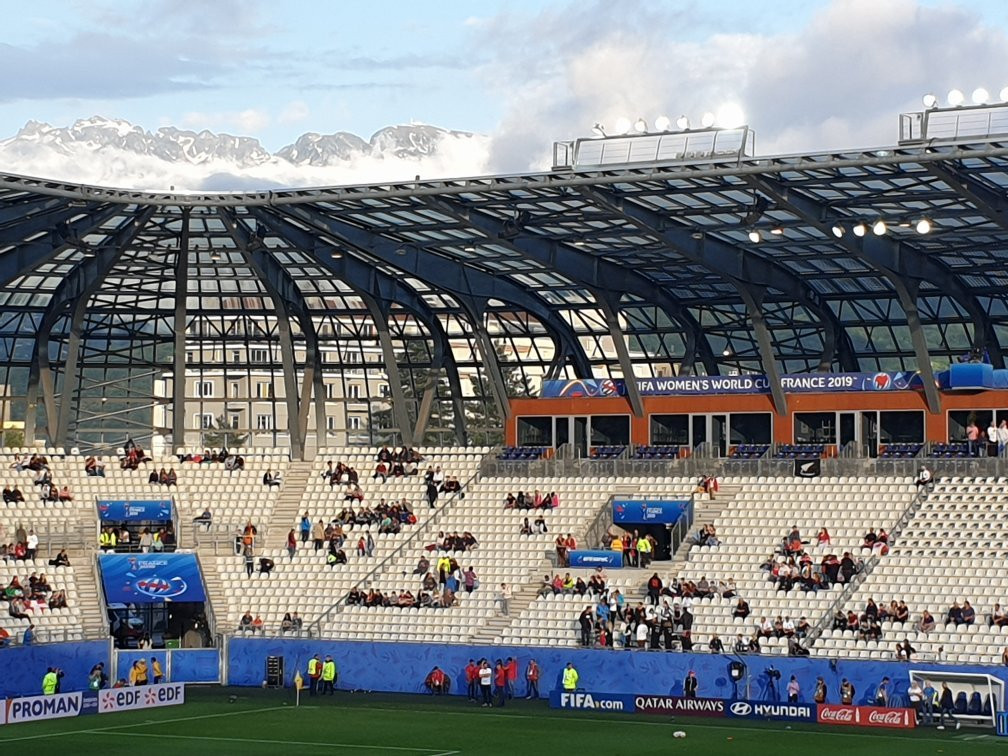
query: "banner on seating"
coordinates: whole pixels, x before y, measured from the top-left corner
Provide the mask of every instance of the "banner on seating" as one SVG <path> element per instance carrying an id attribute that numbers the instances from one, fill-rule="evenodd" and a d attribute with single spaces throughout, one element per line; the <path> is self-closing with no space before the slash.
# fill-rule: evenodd
<path id="1" fill-rule="evenodd" d="M 691 503 L 687 500 L 647 500 L 613 499 L 613 523 L 618 524 L 673 524 L 677 522 Z"/>
<path id="2" fill-rule="evenodd" d="M 787 393 L 875 392 L 901 390 L 920 390 L 922 386 L 920 375 L 913 371 L 893 372 L 806 373 L 780 375 L 782 389 Z M 732 376 L 684 376 L 656 378 L 637 378 L 638 393 L 647 396 L 675 395 L 770 394 L 770 379 L 762 373 Z M 573 398 L 578 397 L 601 398 L 627 395 L 624 379 L 543 380 L 541 394 L 542 398 Z"/>
<path id="3" fill-rule="evenodd" d="M 623 557 L 622 552 L 616 552 L 609 550 L 574 550 L 569 552 L 568 551 L 569 567 L 583 567 L 593 568 L 597 567 L 614 568 L 623 568 Z"/>
<path id="4" fill-rule="evenodd" d="M 103 554 L 98 557 L 107 603 L 161 603 L 170 601 L 181 602 L 206 602 L 206 597 L 198 561 L 195 555 L 183 553 L 163 554 Z"/>
<path id="5" fill-rule="evenodd" d="M 171 521 L 173 517 L 173 505 L 171 500 L 98 500 L 98 507 L 99 516 L 102 521 L 121 522 L 154 522 Z"/>

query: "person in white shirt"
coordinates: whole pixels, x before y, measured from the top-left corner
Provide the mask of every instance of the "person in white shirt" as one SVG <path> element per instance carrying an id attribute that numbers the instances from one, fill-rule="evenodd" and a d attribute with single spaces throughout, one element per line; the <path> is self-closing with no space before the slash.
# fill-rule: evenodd
<path id="1" fill-rule="evenodd" d="M 794 703 L 799 702 L 800 686 L 796 678 L 796 676 L 792 675 L 787 686 L 788 701 Z"/>
<path id="2" fill-rule="evenodd" d="M 795 625 L 793 621 L 790 617 L 786 617 L 783 623 L 783 630 L 786 636 L 790 636 L 794 635 L 795 631 Z"/>
<path id="3" fill-rule="evenodd" d="M 639 622 L 636 629 L 636 639 L 638 648 L 642 649 L 646 648 L 649 631 L 647 623 L 643 622 Z"/>
<path id="4" fill-rule="evenodd" d="M 918 490 L 922 488 L 929 489 L 933 482 L 933 474 L 927 466 L 922 466 L 919 471 L 917 478 L 915 482 Z"/>
<path id="5" fill-rule="evenodd" d="M 917 680 L 912 680 L 907 692 L 907 694 L 910 705 L 914 710 L 918 725 L 920 722 L 920 712 L 924 694 L 922 688 Z"/>
<path id="6" fill-rule="evenodd" d="M 28 559 L 34 559 L 38 548 L 39 539 L 33 528 L 29 532 L 26 544 L 27 556 Z"/>
<path id="7" fill-rule="evenodd" d="M 488 662 L 484 658 L 481 662 L 478 674 L 482 700 L 482 707 L 491 707 L 492 683 L 493 671 L 490 667 Z"/>
<path id="8" fill-rule="evenodd" d="M 986 432 L 988 441 L 988 455 L 993 457 L 993 451 L 997 446 L 999 442 L 998 439 L 998 428 L 994 416 L 992 418 Z"/>
<path id="9" fill-rule="evenodd" d="M 1008 446 L 1008 420 L 1002 420 L 997 430 L 998 455 L 1002 456 Z"/>
<path id="10" fill-rule="evenodd" d="M 501 610 L 501 614 L 505 616 L 509 615 L 509 604 L 512 597 L 512 591 L 506 583 L 501 583 L 498 599 Z"/>

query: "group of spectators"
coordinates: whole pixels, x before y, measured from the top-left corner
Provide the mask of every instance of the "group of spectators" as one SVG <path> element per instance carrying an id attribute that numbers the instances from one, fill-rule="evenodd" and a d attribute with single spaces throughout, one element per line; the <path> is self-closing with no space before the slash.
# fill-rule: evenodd
<path id="1" fill-rule="evenodd" d="M 609 594 L 606 583 L 606 574 L 600 566 L 589 577 L 587 582 L 580 576 L 574 579 L 568 571 L 562 578 L 558 572 L 551 578 L 548 574 L 544 575 L 538 592 L 538 596 L 559 595 L 571 595 L 605 597 L 614 612 L 622 618 L 622 608 L 626 602 L 618 589 Z"/>
<path id="2" fill-rule="evenodd" d="M 138 445 L 132 439 L 128 437 L 122 448 L 124 452 L 120 458 L 120 468 L 126 470 L 137 470 L 141 464 L 152 461 L 152 458 Z"/>
<path id="3" fill-rule="evenodd" d="M 15 561 L 35 558 L 39 544 L 39 538 L 33 527 L 26 530 L 22 524 L 18 523 L 13 534 L 14 541 L 0 545 L 0 557 L 7 561 Z M 0 538 L 4 537 L 3 527 L 0 525 Z"/>
<path id="4" fill-rule="evenodd" d="M 522 490 L 519 490 L 517 496 L 509 492 L 505 500 L 504 509 L 516 509 L 527 510 L 540 509 L 549 510 L 559 507 L 560 502 L 558 494 L 554 491 L 545 494 L 538 488 L 529 494 Z"/>
<path id="5" fill-rule="evenodd" d="M 221 448 L 220 450 L 214 451 L 205 448 L 203 452 L 188 453 L 177 455 L 180 463 L 190 462 L 196 464 L 211 464 L 216 463 L 223 464 L 226 470 L 230 472 L 240 471 L 245 469 L 245 461 L 244 457 L 236 453 L 232 453 L 226 448 Z"/>
<path id="6" fill-rule="evenodd" d="M 467 686 L 467 699 L 474 703 L 479 702 L 482 707 L 502 707 L 517 695 L 518 660 L 509 656 L 506 660 L 497 659 L 492 668 L 488 659 L 482 657 L 478 663 L 473 659 L 469 660 L 464 673 Z M 536 660 L 531 658 L 525 670 L 526 688 L 526 700 L 540 698 L 539 685 L 541 670 Z M 425 686 L 433 693 L 447 693 L 450 688 L 450 680 L 439 667 L 435 667 L 425 680 Z M 569 690 L 573 690 L 576 685 L 576 672 Z"/>
<path id="7" fill-rule="evenodd" d="M 972 456 L 1003 456 L 1008 445 L 1008 421 L 1002 420 L 998 425 L 993 415 L 985 432 L 980 429 L 974 417 L 970 415 L 965 431 L 968 454 Z"/>
<path id="8" fill-rule="evenodd" d="M 48 459 L 42 454 L 33 454 L 26 459 L 17 453 L 9 467 L 18 471 L 29 470 L 37 473 L 32 483 L 39 488 L 41 502 L 73 501 L 73 496 L 69 486 L 65 485 L 59 487 L 53 481 Z M 25 501 L 23 493 L 16 485 L 12 488 L 8 483 L 3 490 L 2 495 L 5 503 L 19 503 Z"/>
<path id="9" fill-rule="evenodd" d="M 104 552 L 114 551 L 119 552 L 130 552 L 137 551 L 144 553 L 170 551 L 174 550 L 176 543 L 173 525 L 169 522 L 157 527 L 143 527 L 134 535 L 124 522 L 120 527 L 108 526 L 103 527 L 98 536 L 98 546 Z"/>
<path id="10" fill-rule="evenodd" d="M 416 475 L 420 472 L 418 465 L 424 458 L 417 450 L 404 446 L 398 450 L 390 450 L 386 445 L 376 454 L 376 467 L 372 477 L 384 483 L 389 477 L 399 477 Z"/>
<path id="11" fill-rule="evenodd" d="M 555 538 L 554 543 L 557 559 L 558 566 L 563 567 L 569 567 L 569 553 L 577 549 L 577 541 L 570 532 L 565 536 L 561 534 Z"/>
<path id="12" fill-rule="evenodd" d="M 237 629 L 239 633 L 265 634 L 265 623 L 258 614 L 254 617 L 248 609 L 240 619 Z M 288 611 L 284 614 L 279 627 L 280 634 L 291 632 L 300 632 L 303 626 L 303 620 L 296 611 L 292 613 Z"/>
<path id="13" fill-rule="evenodd" d="M 51 586 L 45 573 L 34 572 L 24 581 L 15 575 L 0 594 L 0 601 L 6 602 L 8 616 L 15 619 L 25 619 L 30 621 L 36 616 L 50 610 L 65 608 L 68 606 L 66 590 L 62 589 L 55 589 Z M 33 643 L 34 627 L 31 623 L 22 642 L 26 645 Z"/>
<path id="14" fill-rule="evenodd" d="M 163 467 L 158 471 L 152 470 L 148 479 L 148 483 L 152 485 L 162 485 L 168 487 L 174 486 L 177 487 L 177 474 L 172 466 L 168 471 Z"/>
<path id="15" fill-rule="evenodd" d="M 648 580 L 645 587 L 647 594 L 646 602 L 652 605 L 657 605 L 662 598 L 689 600 L 718 597 L 733 599 L 736 595 L 736 587 L 733 579 L 710 581 L 703 575 L 699 581 L 683 579 L 676 577 L 667 583 L 663 582 L 656 571 Z"/>

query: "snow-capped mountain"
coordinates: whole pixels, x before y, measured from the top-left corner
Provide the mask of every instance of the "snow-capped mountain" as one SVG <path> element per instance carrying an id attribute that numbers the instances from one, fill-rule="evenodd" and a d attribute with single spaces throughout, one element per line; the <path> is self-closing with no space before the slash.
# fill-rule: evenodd
<path id="1" fill-rule="evenodd" d="M 31 120 L 13 137 L 0 141 L 0 173 L 11 173 L 124 188 L 222 191 L 409 180 L 418 174 L 430 178 L 485 174 L 489 142 L 488 137 L 421 124 L 397 125 L 381 129 L 367 141 L 347 131 L 329 134 L 307 133 L 272 155 L 253 137 L 163 127 L 153 132 L 125 121 L 95 116 L 62 128 Z"/>

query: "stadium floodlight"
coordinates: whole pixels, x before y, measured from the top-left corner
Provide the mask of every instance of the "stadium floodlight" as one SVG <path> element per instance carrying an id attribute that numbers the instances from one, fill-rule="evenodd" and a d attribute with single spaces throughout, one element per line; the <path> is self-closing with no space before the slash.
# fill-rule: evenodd
<path id="1" fill-rule="evenodd" d="M 783 235 L 785 230 L 781 227 L 775 227 L 771 229 L 771 234 L 776 235 Z"/>
<path id="2" fill-rule="evenodd" d="M 973 103 L 977 105 L 983 105 L 987 103 L 990 97 L 988 91 L 982 87 L 978 87 L 972 93 L 971 98 Z"/>
<path id="3" fill-rule="evenodd" d="M 701 121 L 701 125 L 705 128 L 709 128 L 713 126 L 715 122 L 715 117 L 714 113 L 708 111 L 703 114 Z"/>
<path id="4" fill-rule="evenodd" d="M 738 128 L 743 125 L 745 121 L 745 117 L 741 107 L 736 104 L 733 103 L 724 105 L 718 110 L 717 117 L 717 122 L 720 127 L 731 129 Z"/>
<path id="5" fill-rule="evenodd" d="M 929 233 L 932 229 L 932 224 L 930 220 L 926 218 L 922 218 L 917 222 L 915 227 L 918 234 L 925 234 Z"/>
<path id="6" fill-rule="evenodd" d="M 872 226 L 872 230 L 873 234 L 877 236 L 881 236 L 885 234 L 887 230 L 887 227 L 885 223 L 882 219 L 878 219 Z"/>
<path id="7" fill-rule="evenodd" d="M 839 239 L 843 237 L 845 230 L 843 226 L 839 224 L 834 224 L 831 229 L 833 236 Z"/>
<path id="8" fill-rule="evenodd" d="M 957 107 L 961 105 L 964 100 L 964 95 L 962 91 L 958 89 L 953 89 L 948 92 L 947 99 L 948 104 L 953 107 Z"/>
<path id="9" fill-rule="evenodd" d="M 634 124 L 634 129 L 637 133 L 646 134 L 648 130 L 648 125 L 646 120 L 641 117 L 636 120 Z"/>
<path id="10" fill-rule="evenodd" d="M 690 129 L 690 123 L 688 117 L 685 115 L 680 115 L 676 121 L 676 127 L 684 131 Z"/>
<path id="11" fill-rule="evenodd" d="M 730 345 L 727 345 L 724 349 L 722 353 L 723 357 L 728 357 L 732 355 L 733 351 Z"/>
<path id="12" fill-rule="evenodd" d="M 604 128 L 602 124 L 597 121 L 592 128 L 592 130 L 597 136 L 605 138 L 607 135 Z"/>
<path id="13" fill-rule="evenodd" d="M 867 229 L 864 223 L 858 222 L 852 229 L 855 236 L 860 237 L 864 237 L 866 233 Z"/>
<path id="14" fill-rule="evenodd" d="M 671 119 L 668 117 L 663 115 L 656 118 L 654 124 L 656 131 L 660 131 L 664 132 L 669 130 L 671 125 Z"/>
<path id="15" fill-rule="evenodd" d="M 614 133 L 618 135 L 623 135 L 630 131 L 632 125 L 628 117 L 620 117 L 616 119 L 614 126 Z"/>
<path id="16" fill-rule="evenodd" d="M 933 94 L 929 93 L 923 96 L 922 100 L 923 104 L 926 109 L 932 109 L 937 107 L 938 101 L 937 97 Z"/>
<path id="17" fill-rule="evenodd" d="M 761 241 L 761 237 L 760 232 L 756 229 L 751 229 L 748 233 L 749 240 L 753 243 L 758 243 Z"/>
<path id="18" fill-rule="evenodd" d="M 1008 87 L 1004 87 L 999 94 L 999 99 L 1003 102 L 1008 102 Z"/>

